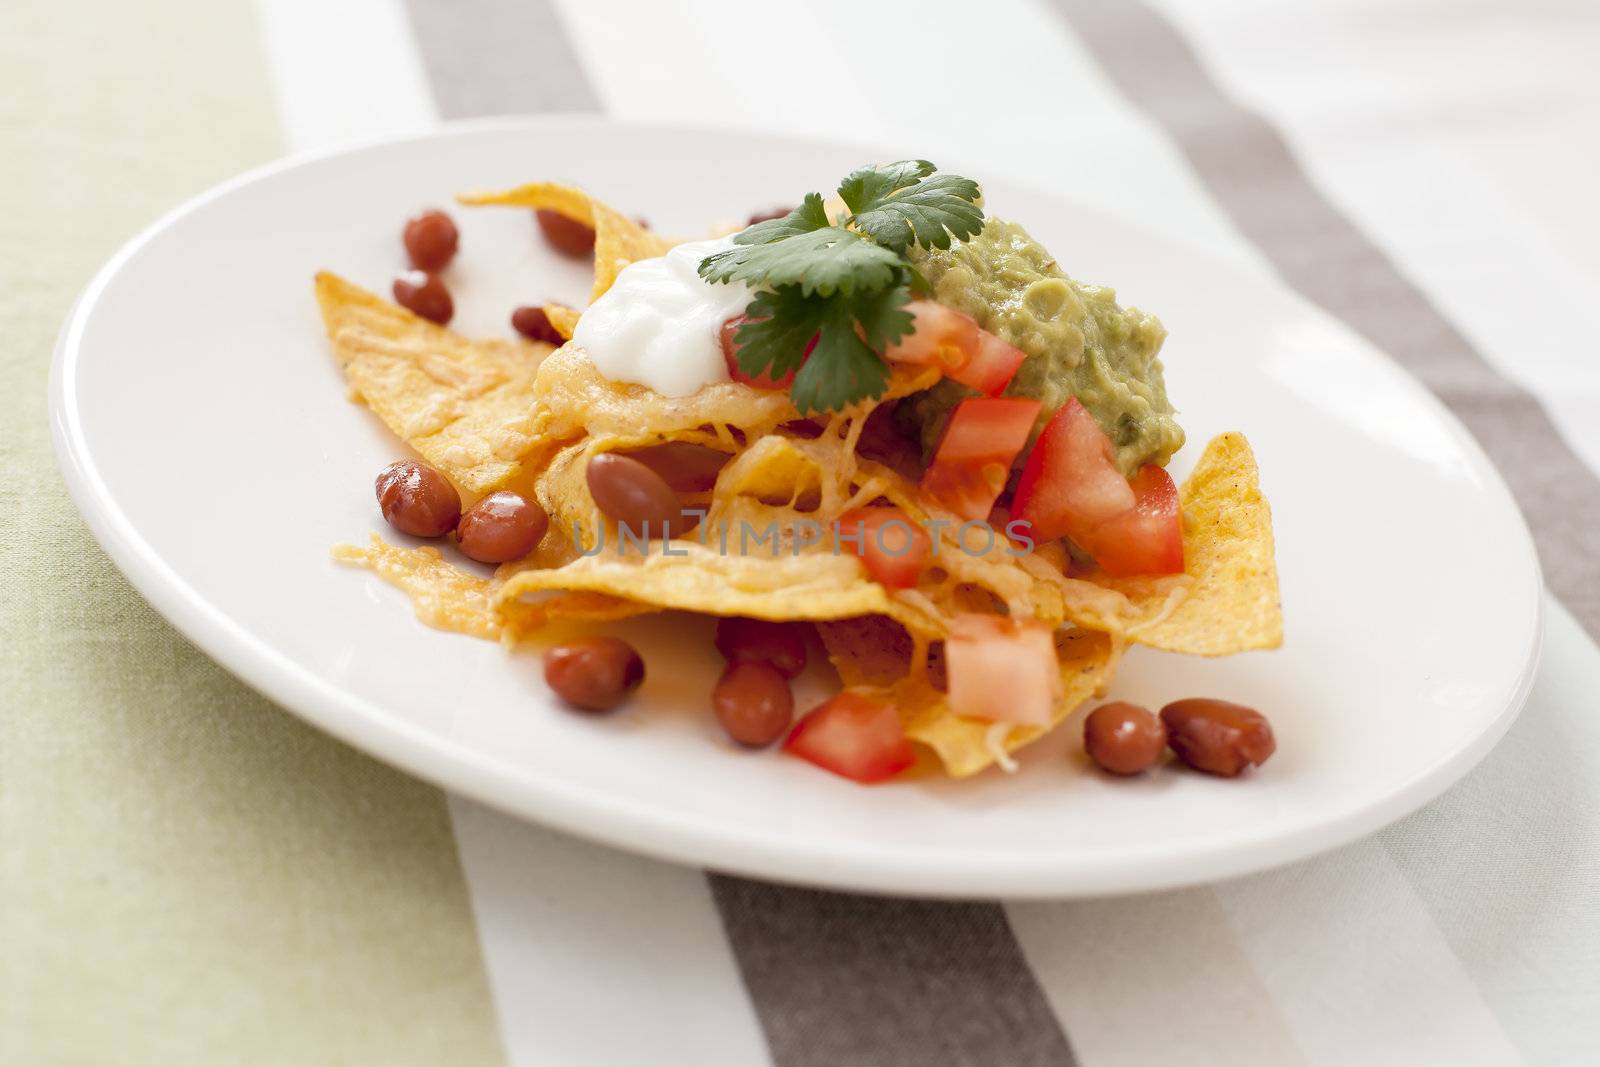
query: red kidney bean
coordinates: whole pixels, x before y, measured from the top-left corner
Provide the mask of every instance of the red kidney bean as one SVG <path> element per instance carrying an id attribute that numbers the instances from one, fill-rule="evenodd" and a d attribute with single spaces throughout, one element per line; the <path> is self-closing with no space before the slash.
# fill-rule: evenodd
<path id="1" fill-rule="evenodd" d="M 414 461 L 397 461 L 380 472 L 375 483 L 376 496 L 385 519 L 399 531 L 414 536 L 429 538 L 442 536 L 456 527 L 461 511 L 459 493 L 446 477 L 434 468 Z"/>
<path id="2" fill-rule="evenodd" d="M 660 537 L 669 535 L 672 530 L 686 525 L 691 517 L 682 516 L 679 499 L 665 480 L 643 462 L 616 453 L 601 453 L 591 458 L 586 469 L 586 481 L 592 497 L 600 511 L 636 536 Z"/>
<path id="3" fill-rule="evenodd" d="M 396 302 L 421 317 L 442 325 L 447 324 L 453 316 L 453 301 L 447 288 L 437 276 L 420 270 L 411 270 L 402 273 L 395 278 L 393 285 L 393 295 Z"/>
<path id="4" fill-rule="evenodd" d="M 548 516 L 539 505 L 514 492 L 500 491 L 484 497 L 462 514 L 456 531 L 458 544 L 464 554 L 477 561 L 496 564 L 524 558 L 536 547 L 548 529 Z"/>
<path id="5" fill-rule="evenodd" d="M 564 344 L 565 340 L 550 321 L 547 313 L 543 307 L 535 306 L 521 306 L 514 310 L 511 317 L 511 324 L 516 331 L 531 340 L 547 343 L 558 346 Z"/>
<path id="6" fill-rule="evenodd" d="M 713 488 L 718 474 L 731 458 L 728 452 L 690 442 L 670 441 L 660 444 L 627 451 L 625 455 L 644 464 L 659 475 L 674 492 L 686 493 L 705 492 Z"/>
<path id="7" fill-rule="evenodd" d="M 642 683 L 646 668 L 637 651 L 624 640 L 607 636 L 592 636 L 574 640 L 548 649 L 544 658 L 544 675 L 547 683 L 558 696 L 573 707 L 588 711 L 606 711 L 617 706 Z"/>
<path id="8" fill-rule="evenodd" d="M 1086 718 L 1084 725 L 1085 750 L 1094 762 L 1109 773 L 1125 776 L 1138 774 L 1157 763 L 1166 746 L 1166 733 L 1157 717 L 1144 707 L 1125 702 L 1114 702 L 1099 707 Z"/>
<path id="9" fill-rule="evenodd" d="M 729 666 L 718 681 L 712 693 L 712 704 L 718 721 L 735 741 L 750 747 L 763 747 L 779 739 L 787 730 L 793 717 L 793 697 L 786 677 L 768 663 L 744 662 Z"/>
<path id="10" fill-rule="evenodd" d="M 1224 777 L 1237 776 L 1248 766 L 1263 764 L 1275 752 L 1275 740 L 1268 720 L 1254 709 L 1234 703 L 1208 698 L 1192 698 L 1171 703 L 1162 708 L 1161 719 L 1166 728 L 1168 742 L 1180 759 L 1198 770 Z"/>
<path id="11" fill-rule="evenodd" d="M 594 248 L 596 236 L 593 228 L 550 209 L 536 209 L 536 217 L 540 228 L 547 241 L 561 253 L 576 257 L 591 254 Z"/>
<path id="12" fill-rule="evenodd" d="M 428 210 L 407 221 L 403 231 L 403 243 L 412 267 L 428 272 L 436 272 L 445 268 L 457 253 L 459 242 L 459 232 L 451 217 L 439 210 Z"/>
<path id="13" fill-rule="evenodd" d="M 783 218 L 791 213 L 792 208 L 784 207 L 775 207 L 768 210 L 752 214 L 748 219 L 746 225 L 754 225 L 761 222 Z"/>
<path id="14" fill-rule="evenodd" d="M 768 663 L 786 677 L 792 678 L 800 673 L 807 661 L 806 624 L 797 622 L 778 622 L 742 617 L 731 616 L 719 618 L 716 629 L 715 646 L 730 664 L 749 662 Z"/>

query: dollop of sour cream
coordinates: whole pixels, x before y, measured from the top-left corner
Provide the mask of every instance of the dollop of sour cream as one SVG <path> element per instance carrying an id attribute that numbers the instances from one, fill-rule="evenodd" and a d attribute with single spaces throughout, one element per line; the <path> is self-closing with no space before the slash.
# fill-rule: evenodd
<path id="1" fill-rule="evenodd" d="M 668 396 L 686 396 L 713 382 L 729 379 L 720 341 L 720 331 L 727 319 L 741 314 L 751 299 L 750 289 L 741 283 L 709 284 L 698 276 L 698 266 L 706 256 L 735 247 L 731 237 L 680 244 L 661 257 L 636 262 L 624 267 L 609 290 L 583 312 L 571 340 L 586 354 L 600 373 L 610 379 L 641 384 Z"/>

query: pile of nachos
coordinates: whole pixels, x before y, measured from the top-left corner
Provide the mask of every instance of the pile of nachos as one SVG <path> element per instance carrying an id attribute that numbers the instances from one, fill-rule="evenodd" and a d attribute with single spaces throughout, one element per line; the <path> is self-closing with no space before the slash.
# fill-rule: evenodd
<path id="1" fill-rule="evenodd" d="M 542 336 L 472 339 L 325 271 L 314 282 L 327 337 L 353 399 L 367 407 L 465 503 L 522 499 L 549 518 L 526 553 L 487 571 L 455 561 L 452 549 L 400 536 L 334 548 L 336 559 L 371 570 L 406 593 L 424 624 L 512 645 L 537 642 L 550 624 L 600 622 L 665 610 L 814 628 L 841 682 L 840 698 L 774 733 L 788 749 L 858 781 L 882 780 L 933 760 L 955 778 L 977 774 L 1057 727 L 1111 683 L 1119 659 L 1131 645 L 1205 657 L 1278 647 L 1283 636 L 1270 513 L 1246 437 L 1226 432 L 1207 443 L 1181 486 L 1164 469 L 1184 441 L 1162 379 L 1160 321 L 1117 300 L 1113 289 L 1074 281 L 1020 225 L 987 215 L 978 184 L 916 160 L 861 167 L 833 192 L 685 245 L 574 188 L 549 182 L 457 197 L 460 206 L 523 209 L 592 240 L 594 282 L 588 308 L 539 307 Z M 629 510 L 660 489 L 610 477 L 619 460 L 660 471 L 685 516 L 639 531 Z M 889 757 L 829 761 L 796 740 L 807 731 L 835 746 L 878 745 Z M 656 456 L 696 456 L 691 477 L 662 470 Z"/>

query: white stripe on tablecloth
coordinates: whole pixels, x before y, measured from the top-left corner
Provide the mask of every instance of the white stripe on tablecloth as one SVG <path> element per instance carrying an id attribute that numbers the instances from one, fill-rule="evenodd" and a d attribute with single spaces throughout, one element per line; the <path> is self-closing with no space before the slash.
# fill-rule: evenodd
<path id="1" fill-rule="evenodd" d="M 753 1067 L 769 1062 L 765 1041 L 739 977 L 704 875 L 696 869 L 669 865 L 577 841 L 452 796 L 450 810 L 479 925 L 479 933 L 511 1067 L 538 1064 L 647 1064 L 665 1067 Z"/>
<path id="2" fill-rule="evenodd" d="M 1407 1067 L 1421 1063 L 1447 1063 L 1464 1067 L 1505 1067 L 1523 1062 L 1401 871 L 1381 843 L 1369 839 L 1315 860 L 1213 887 L 1237 940 L 1313 1064 L 1334 1067 L 1355 1063 L 1377 1067 Z"/>
<path id="3" fill-rule="evenodd" d="M 767 1051 L 701 872 L 625 855 L 543 831 L 452 796 L 449 806 L 510 1067 L 574 1063 L 647 1063 L 663 1065 L 757 1065 L 768 1062 Z M 362 0 L 332 5 L 304 0 L 257 0 L 287 143 L 295 151 L 329 147 L 345 139 L 423 129 L 438 118 L 401 0 Z"/>
<path id="4" fill-rule="evenodd" d="M 398 0 L 256 0 L 276 106 L 293 151 L 317 150 L 356 138 L 405 133 L 423 129 L 438 120 L 432 96 L 421 66 L 409 19 Z"/>
<path id="5" fill-rule="evenodd" d="M 1600 69 L 1591 58 L 1600 41 L 1600 7 L 1573 5 L 1565 35 L 1555 30 L 1553 11 L 1535 22 L 1514 6 L 1502 12 L 1440 3 L 1416 5 L 1402 18 L 1390 6 L 1311 3 L 1288 6 L 1268 0 L 1156 0 L 1189 38 L 1225 90 L 1274 123 L 1330 199 L 1399 265 L 1501 374 L 1534 393 L 1562 435 L 1592 470 L 1600 471 L 1600 302 L 1600 211 L 1595 211 L 1593 175 L 1600 162 Z M 1530 128 L 1546 132 L 1542 158 L 1531 159 L 1506 139 Z M 1530 173 L 1586 175 L 1585 181 L 1530 181 Z"/>
<path id="6" fill-rule="evenodd" d="M 1600 716 L 1595 716 L 1595 680 L 1600 678 L 1600 650 L 1569 612 L 1551 596 L 1546 603 L 1545 663 L 1526 708 L 1503 740 L 1470 777 L 1415 816 L 1376 835 L 1427 906 L 1463 966 L 1531 1063 L 1576 1064 L 1600 1060 L 1600 1013 L 1595 1010 L 1600 988 L 1600 911 L 1595 905 L 1600 873 Z"/>

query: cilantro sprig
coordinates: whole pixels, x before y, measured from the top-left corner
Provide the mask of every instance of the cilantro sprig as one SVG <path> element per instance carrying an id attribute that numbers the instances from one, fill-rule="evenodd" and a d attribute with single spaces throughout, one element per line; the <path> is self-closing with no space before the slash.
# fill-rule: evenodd
<path id="1" fill-rule="evenodd" d="M 979 185 L 969 179 L 941 173 L 928 161 L 910 160 L 858 169 L 844 179 L 836 191 L 850 213 L 830 222 L 821 195 L 812 191 L 789 215 L 752 225 L 734 238 L 735 248 L 705 258 L 699 266 L 700 276 L 711 283 L 741 282 L 756 291 L 735 334 L 740 370 L 754 377 L 766 372 L 775 380 L 795 371 L 790 397 L 802 412 L 835 410 L 883 393 L 890 373 L 881 353 L 912 330 L 913 316 L 903 308 L 926 285 L 907 256 L 915 246 L 944 249 L 981 231 L 984 222 Z"/>

